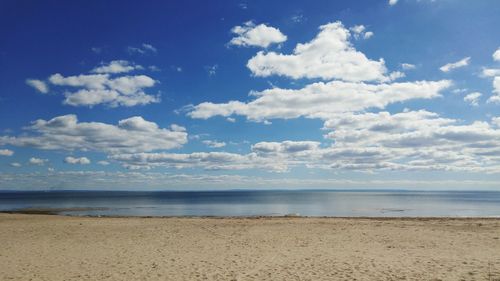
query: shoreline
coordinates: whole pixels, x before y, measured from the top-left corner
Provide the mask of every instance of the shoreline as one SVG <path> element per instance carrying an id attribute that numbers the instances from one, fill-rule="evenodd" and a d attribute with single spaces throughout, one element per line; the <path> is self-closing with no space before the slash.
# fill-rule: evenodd
<path id="1" fill-rule="evenodd" d="M 140 218 L 144 219 L 157 218 L 161 218 L 165 219 L 172 218 L 180 219 L 184 218 L 189 219 L 269 219 L 291 219 L 295 218 L 306 219 L 351 219 L 386 220 L 477 220 L 500 220 L 500 215 L 496 216 L 309 216 L 297 214 L 273 215 L 253 215 L 231 216 L 219 216 L 203 215 L 205 216 L 187 215 L 183 216 L 167 215 L 156 216 L 152 215 L 139 215 L 135 216 L 127 215 L 122 216 L 118 215 L 82 215 L 62 214 L 62 212 L 82 211 L 93 210 L 107 210 L 107 208 L 56 208 L 52 209 L 42 208 L 29 208 L 27 209 L 0 211 L 0 214 L 23 215 L 40 215 L 82 218 Z"/>

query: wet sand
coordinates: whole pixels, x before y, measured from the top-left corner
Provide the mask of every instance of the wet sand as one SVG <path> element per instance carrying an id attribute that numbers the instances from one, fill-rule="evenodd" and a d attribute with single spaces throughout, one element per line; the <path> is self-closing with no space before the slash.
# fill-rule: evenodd
<path id="1" fill-rule="evenodd" d="M 0 280 L 246 280 L 500 280 L 500 219 L 416 219 L 310 218 L 101 218 L 16 214 L 0 214 Z"/>

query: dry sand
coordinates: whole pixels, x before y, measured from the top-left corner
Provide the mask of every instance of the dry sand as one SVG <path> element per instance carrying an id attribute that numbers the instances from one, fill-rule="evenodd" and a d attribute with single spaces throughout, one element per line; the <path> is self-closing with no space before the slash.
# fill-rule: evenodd
<path id="1" fill-rule="evenodd" d="M 371 219 L 311 218 L 95 218 L 37 215 L 0 214 L 0 280 L 246 280 L 500 280 L 500 219 Z"/>

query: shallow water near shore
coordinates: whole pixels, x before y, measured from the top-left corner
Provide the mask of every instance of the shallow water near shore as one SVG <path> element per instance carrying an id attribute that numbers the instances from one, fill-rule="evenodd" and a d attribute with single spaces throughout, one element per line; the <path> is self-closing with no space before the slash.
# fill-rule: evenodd
<path id="1" fill-rule="evenodd" d="M 105 191 L 58 191 L 36 192 L 0 192 L 0 211 L 53 213 L 65 215 L 84 216 L 281 216 L 291 214 L 306 216 L 376 217 L 500 217 L 500 192 L 484 191 L 392 191 L 385 190 L 373 191 L 352 191 L 330 190 L 299 191 L 281 190 L 277 191 L 189 191 L 183 192 L 171 191 L 149 192 Z"/>

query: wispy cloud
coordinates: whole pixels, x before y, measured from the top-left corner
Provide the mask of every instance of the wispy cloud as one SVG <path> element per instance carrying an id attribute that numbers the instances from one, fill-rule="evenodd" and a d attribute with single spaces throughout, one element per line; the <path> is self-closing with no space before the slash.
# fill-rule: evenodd
<path id="1" fill-rule="evenodd" d="M 151 54 L 155 54 L 158 52 L 157 48 L 150 44 L 144 43 L 143 44 L 137 47 L 131 46 L 127 47 L 127 52 L 130 54 L 138 54 L 142 55 Z"/>
<path id="2" fill-rule="evenodd" d="M 470 62 L 470 57 L 466 57 L 456 62 L 446 64 L 439 68 L 443 72 L 448 72 L 455 69 L 467 66 Z"/>
<path id="3" fill-rule="evenodd" d="M 49 89 L 46 83 L 43 81 L 36 79 L 27 79 L 25 83 L 34 88 L 39 92 L 45 94 L 49 92 Z"/>

